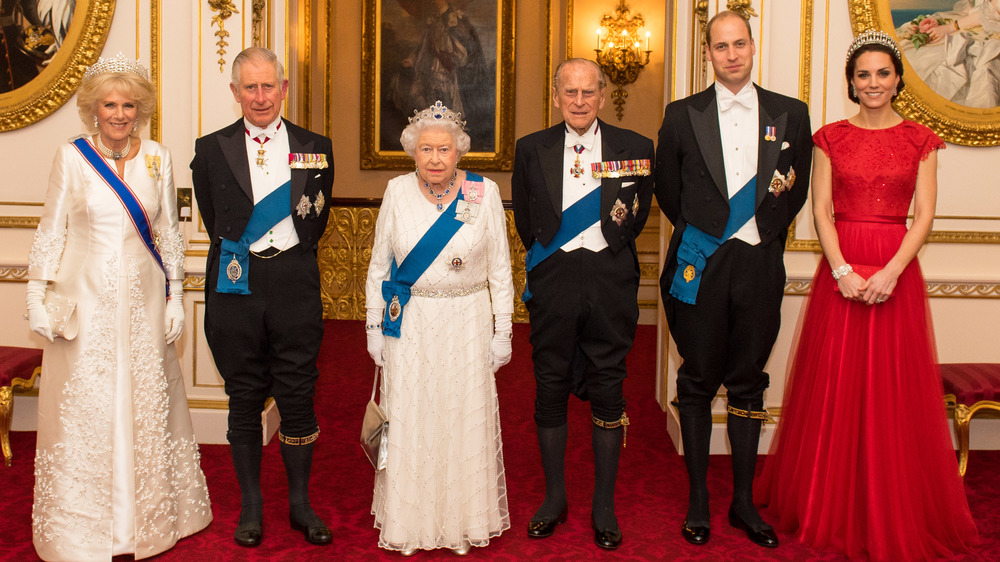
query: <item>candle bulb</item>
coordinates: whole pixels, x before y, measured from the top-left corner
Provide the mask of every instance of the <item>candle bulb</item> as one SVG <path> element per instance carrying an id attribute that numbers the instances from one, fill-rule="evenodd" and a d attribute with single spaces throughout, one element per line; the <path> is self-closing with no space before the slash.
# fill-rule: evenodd
<path id="1" fill-rule="evenodd" d="M 645 34 L 646 40 L 646 51 L 649 51 L 649 42 L 650 32 L 647 31 Z"/>
<path id="2" fill-rule="evenodd" d="M 597 50 L 600 51 L 601 49 L 601 30 L 597 28 L 596 34 L 597 32 Z"/>

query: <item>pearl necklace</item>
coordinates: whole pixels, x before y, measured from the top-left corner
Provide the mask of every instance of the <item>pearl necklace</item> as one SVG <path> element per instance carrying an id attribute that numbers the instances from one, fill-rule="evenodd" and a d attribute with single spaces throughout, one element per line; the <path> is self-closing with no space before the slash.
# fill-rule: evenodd
<path id="1" fill-rule="evenodd" d="M 453 175 L 448 186 L 443 194 L 438 194 L 434 192 L 433 188 L 430 187 L 428 182 L 424 180 L 424 188 L 428 189 L 430 195 L 436 198 L 437 202 L 436 207 L 437 211 L 441 212 L 443 209 L 442 198 L 450 193 L 451 188 L 454 186 L 454 182 L 457 176 L 457 168 L 453 173 Z"/>
<path id="2" fill-rule="evenodd" d="M 125 147 L 120 151 L 115 151 L 109 148 L 102 143 L 100 134 L 98 134 L 96 146 L 98 150 L 105 158 L 109 158 L 115 160 L 120 160 L 129 154 L 131 149 L 131 140 L 129 135 Z"/>

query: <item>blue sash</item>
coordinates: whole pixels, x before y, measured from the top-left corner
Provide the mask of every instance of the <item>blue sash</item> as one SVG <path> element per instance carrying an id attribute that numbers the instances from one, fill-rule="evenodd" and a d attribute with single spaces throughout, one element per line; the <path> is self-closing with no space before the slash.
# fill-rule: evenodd
<path id="1" fill-rule="evenodd" d="M 689 224 L 685 227 L 677 253 L 677 267 L 670 289 L 670 294 L 675 298 L 688 304 L 695 304 L 703 271 L 709 258 L 717 249 L 754 216 L 756 174 L 729 201 L 730 213 L 723 235 L 717 238 L 708 234 Z"/>
<path id="2" fill-rule="evenodd" d="M 166 272 L 160 255 L 155 245 L 152 235 L 148 217 L 143 206 L 132 191 L 107 163 L 86 138 L 78 138 L 72 143 L 92 168 L 104 181 L 115 194 L 125 209 L 145 246 L 160 267 L 166 278 Z"/>
<path id="3" fill-rule="evenodd" d="M 464 200 L 464 191 L 460 189 L 456 197 L 421 238 L 398 267 L 394 259 L 390 273 L 390 279 L 382 282 L 382 295 L 386 303 L 382 329 L 385 336 L 400 338 L 403 309 L 410 297 L 410 288 L 420 277 L 439 255 L 447 244 L 465 223 L 456 218 L 457 201 Z M 474 182 L 483 182 L 483 177 L 466 171 L 466 181 Z"/>
<path id="4" fill-rule="evenodd" d="M 241 294 L 252 294 L 248 288 L 249 266 L 249 245 L 261 238 L 269 230 L 291 214 L 290 199 L 290 179 L 265 197 L 255 205 L 247 224 L 239 240 L 222 239 L 219 268 L 216 291 L 220 293 Z"/>
<path id="5" fill-rule="evenodd" d="M 577 236 L 599 219 L 600 215 L 600 194 L 601 188 L 597 187 L 563 211 L 559 228 L 548 245 L 543 245 L 536 239 L 526 253 L 525 261 L 526 273 L 530 271 L 537 265 L 546 259 L 568 242 Z M 527 302 L 532 296 L 526 280 L 524 293 L 522 295 L 522 302 Z"/>

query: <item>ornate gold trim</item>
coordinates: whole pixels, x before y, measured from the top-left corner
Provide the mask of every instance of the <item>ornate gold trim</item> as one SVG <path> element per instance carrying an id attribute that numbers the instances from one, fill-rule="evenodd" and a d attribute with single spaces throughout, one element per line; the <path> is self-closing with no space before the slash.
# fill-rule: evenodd
<path id="1" fill-rule="evenodd" d="M 19 282 L 27 280 L 28 270 L 28 266 L 15 265 L 17 266 L 0 266 L 0 282 Z"/>
<path id="2" fill-rule="evenodd" d="M 813 40 L 812 36 L 813 22 L 813 0 L 802 0 L 800 54 L 800 87 L 799 96 L 802 101 L 809 105 L 811 93 L 811 86 L 812 74 L 811 70 L 812 58 L 812 44 Z"/>
<path id="3" fill-rule="evenodd" d="M 0 228 L 28 228 L 35 229 L 38 225 L 41 217 L 25 216 L 0 216 Z"/>
<path id="4" fill-rule="evenodd" d="M 211 19 L 211 25 L 218 25 L 218 29 L 213 35 L 219 38 L 216 44 L 219 47 L 216 53 L 220 55 L 218 63 L 220 68 L 220 73 L 224 72 L 225 62 L 226 48 L 229 44 L 226 39 L 230 36 L 230 33 L 224 29 L 224 24 L 227 19 L 240 12 L 233 3 L 233 0 L 208 0 L 208 5 L 213 12 L 218 12 Z"/>
<path id="5" fill-rule="evenodd" d="M 553 36 L 552 27 L 553 21 L 551 9 L 551 0 L 546 0 L 546 11 L 545 26 L 546 24 L 545 68 L 543 81 L 542 110 L 542 123 L 545 128 L 550 127 L 551 113 L 551 76 L 553 69 L 553 49 L 552 42 Z"/>
<path id="6" fill-rule="evenodd" d="M 159 0 L 150 0 L 150 12 L 151 16 L 150 33 L 150 68 L 151 76 L 156 92 L 157 103 L 150 120 L 150 136 L 152 140 L 160 142 L 162 137 L 162 126 L 160 116 L 162 104 L 162 91 L 161 68 L 162 56 L 160 39 L 161 35 L 161 17 Z"/>
<path id="7" fill-rule="evenodd" d="M 87 67 L 96 61 L 104 46 L 115 9 L 115 0 L 77 0 L 70 29 L 62 46 L 42 72 L 27 84 L 10 92 L 0 95 L 0 132 L 9 131 L 25 127 L 43 119 L 63 105 L 77 90 Z"/>
<path id="8" fill-rule="evenodd" d="M 925 281 L 925 287 L 930 298 L 1000 298 L 1000 282 L 947 282 Z M 788 279 L 785 284 L 784 295 L 789 296 L 808 296 L 812 290 L 812 278 L 806 278 Z"/>
<path id="9" fill-rule="evenodd" d="M 925 84 L 904 55 L 903 60 L 906 85 L 892 105 L 904 118 L 919 122 L 931 128 L 945 141 L 963 146 L 1000 146 L 1000 107 L 988 108 L 972 108 L 954 103 L 942 97 Z M 855 34 L 874 29 L 883 30 L 895 37 L 895 29 L 892 23 L 891 12 L 888 0 L 849 0 L 849 9 L 852 28 Z"/>
<path id="10" fill-rule="evenodd" d="M 362 40 L 361 69 L 362 73 L 361 144 L 361 169 L 388 169 L 401 170 L 412 169 L 414 161 L 402 151 L 381 150 L 377 140 L 377 132 L 380 126 L 378 62 L 380 58 L 380 8 L 382 0 L 363 0 L 362 15 Z M 495 150 L 491 152 L 469 152 L 462 159 L 463 167 L 484 171 L 511 171 L 513 164 L 514 134 L 515 27 L 514 0 L 496 0 L 498 4 L 497 34 L 499 46 L 496 68 L 498 84 L 496 93 L 497 107 L 495 138 Z"/>
<path id="11" fill-rule="evenodd" d="M 225 410 L 228 410 L 228 400 L 216 400 L 194 399 L 188 399 L 188 403 L 189 409 Z"/>
<path id="12" fill-rule="evenodd" d="M 252 46 L 263 46 L 261 42 L 264 26 L 264 11 L 266 7 L 266 0 L 252 0 Z"/>

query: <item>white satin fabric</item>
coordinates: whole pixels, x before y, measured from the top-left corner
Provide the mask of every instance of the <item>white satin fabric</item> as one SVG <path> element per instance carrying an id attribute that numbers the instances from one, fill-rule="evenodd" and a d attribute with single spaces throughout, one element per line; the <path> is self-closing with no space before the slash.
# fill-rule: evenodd
<path id="1" fill-rule="evenodd" d="M 49 288 L 76 301 L 80 327 L 77 339 L 45 344 L 39 405 L 33 514 L 33 543 L 43 560 L 109 560 L 113 555 L 133 553 L 138 560 L 168 550 L 177 540 L 207 526 L 212 519 L 208 495 L 174 346 L 164 344 L 165 274 L 145 246 L 119 200 L 70 143 L 59 148 L 52 167 L 47 196 L 30 257 L 29 278 L 50 281 Z M 170 153 L 162 146 L 144 138 L 137 156 L 125 164 L 125 181 L 143 205 L 169 278 L 183 278 L 184 248 L 178 222 Z"/>

